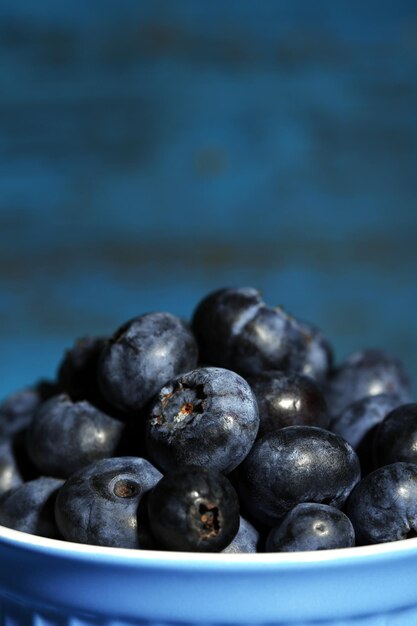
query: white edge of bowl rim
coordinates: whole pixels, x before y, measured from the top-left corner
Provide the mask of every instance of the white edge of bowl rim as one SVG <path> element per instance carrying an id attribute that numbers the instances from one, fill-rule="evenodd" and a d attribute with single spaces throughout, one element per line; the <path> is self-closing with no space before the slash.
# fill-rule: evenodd
<path id="1" fill-rule="evenodd" d="M 386 543 L 338 549 L 284 553 L 219 553 L 181 552 L 157 550 L 120 548 L 90 545 L 37 536 L 5 527 L 0 525 L 0 550 L 4 543 L 11 547 L 52 554 L 56 556 L 101 558 L 109 561 L 147 563 L 173 562 L 182 564 L 203 563 L 222 565 L 233 563 L 240 566 L 265 564 L 276 565 L 317 564 L 321 562 L 332 562 L 340 564 L 349 562 L 354 563 L 372 558 L 397 557 L 415 553 L 417 559 L 417 537 Z"/>

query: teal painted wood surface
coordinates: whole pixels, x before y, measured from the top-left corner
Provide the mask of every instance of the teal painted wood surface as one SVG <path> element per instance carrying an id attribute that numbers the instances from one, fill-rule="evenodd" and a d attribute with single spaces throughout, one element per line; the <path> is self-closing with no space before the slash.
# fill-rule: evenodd
<path id="1" fill-rule="evenodd" d="M 285 305 L 290 311 L 321 326 L 334 344 L 339 358 L 363 346 L 380 346 L 403 358 L 414 381 L 417 376 L 417 242 L 417 8 L 414 2 L 263 2 L 161 2 L 105 1 L 61 3 L 2 0 L 0 7 L 0 393 L 53 374 L 64 348 L 79 334 L 109 332 L 130 316 L 157 308 L 188 316 L 199 297 L 217 286 L 248 284 L 261 288 L 268 302 Z"/>

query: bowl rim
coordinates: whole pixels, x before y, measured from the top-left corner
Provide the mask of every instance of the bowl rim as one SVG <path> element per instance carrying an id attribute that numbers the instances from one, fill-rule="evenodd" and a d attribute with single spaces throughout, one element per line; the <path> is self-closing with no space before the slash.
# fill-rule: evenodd
<path id="1" fill-rule="evenodd" d="M 400 558 L 407 554 L 417 553 L 417 537 L 378 544 L 325 550 L 279 553 L 213 553 L 166 551 L 160 550 L 118 548 L 77 543 L 33 535 L 0 525 L 0 550 L 3 545 L 20 550 L 64 558 L 88 560 L 100 559 L 110 563 L 121 562 L 137 564 L 153 564 L 172 563 L 183 566 L 205 563 L 215 566 L 235 565 L 239 567 L 262 566 L 279 567 L 284 566 L 311 565 L 323 563 L 345 564 L 384 558 L 388 556 Z"/>

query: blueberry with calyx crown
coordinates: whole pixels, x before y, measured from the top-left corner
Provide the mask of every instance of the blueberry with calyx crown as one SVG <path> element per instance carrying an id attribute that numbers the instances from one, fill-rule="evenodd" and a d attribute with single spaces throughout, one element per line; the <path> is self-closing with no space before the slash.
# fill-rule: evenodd
<path id="1" fill-rule="evenodd" d="M 242 462 L 254 443 L 259 428 L 259 420 L 257 403 L 248 383 L 236 373 L 222 368 L 207 367 L 193 370 L 174 379 L 162 388 L 151 409 L 147 424 L 146 439 L 148 452 L 155 464 L 165 470 L 177 468 L 183 465 L 197 465 L 226 473 L 230 472 Z"/>
<path id="2" fill-rule="evenodd" d="M 239 524 L 239 503 L 237 495 L 230 481 L 220 473 L 196 466 L 184 466 L 165 475 L 153 489 L 149 495 L 148 506 L 150 528 L 158 547 L 169 550 L 204 552 L 219 552 L 228 546 L 238 532 Z"/>

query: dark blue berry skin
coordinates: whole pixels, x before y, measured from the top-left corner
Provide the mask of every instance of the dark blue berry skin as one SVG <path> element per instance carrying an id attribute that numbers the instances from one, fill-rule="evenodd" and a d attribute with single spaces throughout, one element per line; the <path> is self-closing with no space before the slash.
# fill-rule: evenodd
<path id="1" fill-rule="evenodd" d="M 192 326 L 198 341 L 202 361 L 227 368 L 245 375 L 255 374 L 267 370 L 277 369 L 296 370 L 302 366 L 306 348 L 304 344 L 302 332 L 295 319 L 290 316 L 280 307 L 272 308 L 265 305 L 258 291 L 251 288 L 241 288 L 239 289 L 222 289 L 211 294 L 201 301 L 193 315 Z"/>
<path id="2" fill-rule="evenodd" d="M 26 430 L 32 419 L 35 412 L 42 402 L 42 396 L 37 387 L 30 388 L 28 387 L 12 394 L 3 401 L 0 406 L 0 495 L 6 493 L 11 489 L 15 488 L 27 480 L 36 478 L 40 475 L 27 457 L 25 442 Z"/>
<path id="3" fill-rule="evenodd" d="M 327 428 L 330 420 L 326 402 L 324 396 L 317 383 L 310 378 L 296 374 L 276 371 L 269 371 L 247 379 L 254 393 L 258 403 L 260 423 L 258 437 L 263 436 L 266 432 L 293 425 L 312 425 Z"/>
<path id="4" fill-rule="evenodd" d="M 24 482 L 21 472 L 14 453 L 13 439 L 9 437 L 0 439 L 0 496 L 17 487 Z"/>
<path id="5" fill-rule="evenodd" d="M 401 363 L 398 359 L 393 358 L 380 350 L 367 349 L 353 354 L 343 363 L 333 371 L 326 386 L 326 397 L 331 414 L 335 417 L 341 413 L 350 404 L 370 395 L 389 394 L 394 394 L 399 396 L 402 403 L 410 402 L 411 396 L 410 383 Z"/>
<path id="6" fill-rule="evenodd" d="M 383 421 L 386 416 L 395 408 L 401 405 L 401 398 L 394 394 L 377 394 L 379 395 L 368 396 L 356 401 L 344 409 L 341 414 L 334 418 L 330 425 L 330 430 L 341 436 L 347 441 L 356 449 L 358 449 L 366 436 L 371 431 Z"/>
<path id="7" fill-rule="evenodd" d="M 321 384 L 326 380 L 334 364 L 334 351 L 328 339 L 323 334 L 323 333 L 312 325 L 304 321 L 299 321 L 298 324 L 302 332 L 305 346 L 305 350 L 304 361 L 299 369 L 299 373 L 309 377 Z"/>
<path id="8" fill-rule="evenodd" d="M 35 389 L 43 403 L 53 397 L 62 393 L 62 389 L 59 382 L 57 380 L 41 379 L 36 385 Z"/>
<path id="9" fill-rule="evenodd" d="M 412 403 L 400 406 L 391 411 L 380 424 L 376 430 L 373 440 L 373 449 L 375 465 L 377 467 L 391 464 L 397 462 L 417 463 L 417 403 Z"/>
<path id="10" fill-rule="evenodd" d="M 239 528 L 235 536 L 226 548 L 221 551 L 224 553 L 232 554 L 245 553 L 256 553 L 259 551 L 260 541 L 260 535 L 259 533 L 252 524 L 242 517 L 240 517 Z"/>
<path id="11" fill-rule="evenodd" d="M 107 343 L 101 355 L 98 368 L 98 380 L 102 394 L 111 405 L 120 410 L 129 413 L 140 411 L 167 381 L 179 374 L 195 367 L 198 360 L 198 348 L 195 338 L 185 322 L 170 314 L 157 312 L 140 316 L 124 324 Z"/>
<path id="12" fill-rule="evenodd" d="M 378 395 L 368 396 L 357 401 L 346 407 L 344 411 L 332 421 L 329 428 L 349 442 L 356 451 L 360 460 L 362 472 L 363 476 L 376 468 L 373 457 L 373 440 L 376 429 L 390 411 L 401 404 L 401 398 L 394 394 L 380 394 Z"/>
<path id="13" fill-rule="evenodd" d="M 248 320 L 255 316 L 263 304 L 263 300 L 258 290 L 248 288 L 224 288 L 208 294 L 198 305 L 193 314 L 192 327 L 198 342 L 201 362 L 224 367 L 228 368 L 233 360 L 233 339 L 240 331 Z"/>
<path id="14" fill-rule="evenodd" d="M 96 460 L 117 455 L 122 439 L 124 427 L 123 423 L 101 412 L 87 401 L 73 402 L 65 393 L 51 399 L 42 405 L 35 414 L 27 432 L 27 448 L 30 459 L 43 474 L 62 478 L 66 478 L 74 472 Z"/>
<path id="15" fill-rule="evenodd" d="M 55 517 L 62 536 L 69 541 L 94 545 L 129 548 L 153 548 L 153 543 L 148 528 L 146 508 L 146 496 L 162 477 L 161 473 L 145 459 L 134 457 L 124 457 L 100 460 L 72 475 L 60 490 L 55 504 Z"/>
<path id="16" fill-rule="evenodd" d="M 323 504 L 311 503 L 303 503 L 298 505 L 287 514 L 280 524 L 272 529 L 267 536 L 265 548 L 266 552 L 288 552 L 311 551 L 354 547 L 355 543 L 355 534 L 352 524 L 347 516 L 337 508 Z"/>
<path id="17" fill-rule="evenodd" d="M 3 401 L 0 406 L 0 436 L 11 436 L 27 427 L 31 421 L 34 413 L 42 402 L 42 397 L 37 389 L 28 387 L 12 394 Z"/>
<path id="18" fill-rule="evenodd" d="M 26 449 L 26 430 L 18 432 L 12 436 L 6 437 L 0 437 L 0 496 L 23 483 L 34 479 L 40 476 L 39 470 L 35 467 L 28 457 Z"/>
<path id="19" fill-rule="evenodd" d="M 75 402 L 86 400 L 102 412 L 125 422 L 132 423 L 128 414 L 110 404 L 103 395 L 99 387 L 98 372 L 99 363 L 102 353 L 108 342 L 108 338 L 86 336 L 76 340 L 73 346 L 66 351 L 59 365 L 57 376 L 60 392 L 66 394 Z M 142 421 L 135 419 L 136 423 Z"/>
<path id="20" fill-rule="evenodd" d="M 146 441 L 149 454 L 157 466 L 170 471 L 183 465 L 196 465 L 227 473 L 231 472 L 246 457 L 254 442 L 259 428 L 259 420 L 257 403 L 248 383 L 236 373 L 222 368 L 209 367 L 196 369 L 178 377 L 162 388 L 151 410 L 147 423 Z"/>
<path id="21" fill-rule="evenodd" d="M 238 489 L 242 501 L 254 519 L 265 525 L 274 526 L 296 505 L 303 502 L 315 502 L 342 508 L 351 491 L 360 479 L 360 467 L 358 458 L 352 447 L 340 437 L 324 429 L 312 426 L 290 426 L 266 434 L 255 443 L 251 451 L 238 469 Z"/>
<path id="22" fill-rule="evenodd" d="M 345 510 L 355 529 L 357 545 L 365 545 L 389 542 L 417 536 L 417 464 L 398 462 L 377 469 L 363 478 L 349 497 Z"/>
<path id="23" fill-rule="evenodd" d="M 86 399 L 93 402 L 100 397 L 97 380 L 97 371 L 99 358 L 106 344 L 106 339 L 103 337 L 90 337 L 86 336 L 78 339 L 72 347 L 66 351 L 62 360 L 59 365 L 57 377 L 62 392 L 68 394 L 74 401 Z"/>
<path id="24" fill-rule="evenodd" d="M 6 493 L 0 500 L 0 525 L 31 534 L 52 538 L 61 538 L 55 522 L 54 507 L 57 493 L 64 481 L 49 477 L 41 477 L 23 484 Z"/>
<path id="25" fill-rule="evenodd" d="M 219 552 L 228 546 L 235 536 L 239 527 L 239 504 L 238 497 L 230 481 L 218 472 L 197 466 L 184 466 L 165 475 L 152 490 L 148 499 L 148 511 L 150 528 L 158 547 L 169 550 L 200 552 Z"/>

